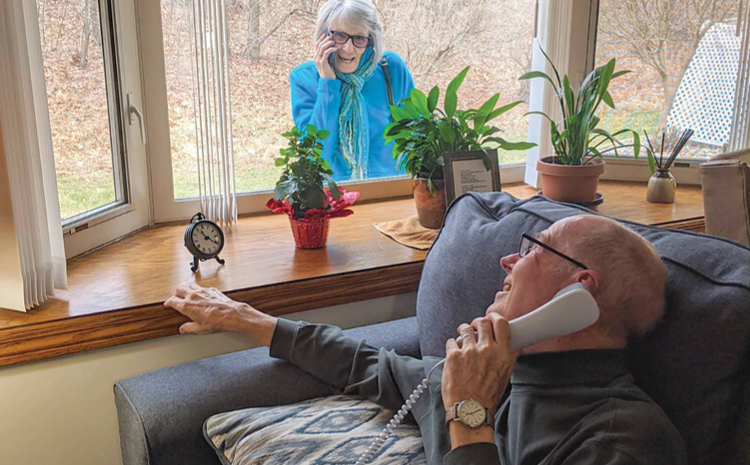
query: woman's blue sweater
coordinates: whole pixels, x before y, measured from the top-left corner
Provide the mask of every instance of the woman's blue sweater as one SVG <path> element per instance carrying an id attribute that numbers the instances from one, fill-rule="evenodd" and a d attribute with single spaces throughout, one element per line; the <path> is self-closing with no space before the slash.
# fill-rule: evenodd
<path id="1" fill-rule="evenodd" d="M 290 73 L 292 113 L 295 125 L 302 130 L 309 124 L 329 131 L 331 136 L 323 142 L 323 157 L 330 162 L 336 181 L 343 181 L 351 179 L 351 169 L 347 164 L 343 157 L 339 140 L 339 114 L 341 103 L 341 80 L 321 78 L 313 61 L 309 61 L 296 66 Z M 389 103 L 383 68 L 379 65 L 370 79 L 363 87 L 362 94 L 366 105 L 369 122 L 369 155 L 367 159 L 367 172 L 369 178 L 392 176 L 404 173 L 396 170 L 396 162 L 392 157 L 393 144 L 384 145 L 383 134 L 384 129 L 390 122 Z M 385 52 L 384 56 L 388 61 L 394 101 L 396 103 L 408 96 L 414 86 L 412 76 L 401 58 L 393 52 Z"/>

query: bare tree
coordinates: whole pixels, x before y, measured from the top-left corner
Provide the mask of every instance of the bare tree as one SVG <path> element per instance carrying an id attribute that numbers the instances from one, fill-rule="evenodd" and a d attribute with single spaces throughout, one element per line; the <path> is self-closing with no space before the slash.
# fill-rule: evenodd
<path id="1" fill-rule="evenodd" d="M 503 4 L 502 14 L 496 16 L 496 22 L 494 30 L 499 31 L 497 35 L 498 46 L 497 51 L 503 63 L 513 69 L 513 75 L 519 76 L 526 72 L 531 70 L 533 47 L 529 46 L 530 38 L 535 25 L 535 3 L 527 0 L 505 0 Z M 518 81 L 518 92 L 516 98 L 528 103 L 530 94 L 530 80 Z"/>
<path id="2" fill-rule="evenodd" d="M 83 27 L 78 57 L 78 68 L 85 68 L 87 65 L 89 49 L 91 39 L 99 44 L 100 38 L 99 15 L 98 0 L 85 0 L 81 15 L 83 19 Z"/>
<path id="3" fill-rule="evenodd" d="M 272 8 L 264 8 L 269 0 L 248 0 L 242 6 L 248 21 L 247 33 L 244 51 L 245 57 L 255 60 L 259 59 L 261 55 L 261 46 L 282 28 L 291 18 L 299 18 L 310 23 L 315 23 L 318 7 L 322 0 L 307 0 L 285 4 L 283 9 L 281 2 L 271 2 Z M 261 31 L 261 17 L 264 27 Z"/>
<path id="4" fill-rule="evenodd" d="M 262 0 L 248 0 L 245 9 L 246 9 L 248 22 L 247 37 L 245 48 L 245 57 L 255 60 L 260 59 L 261 35 L 260 27 L 262 10 Z"/>
<path id="5" fill-rule="evenodd" d="M 478 51 L 465 50 L 461 45 L 490 31 L 491 27 L 491 0 L 379 0 L 375 2 L 384 24 L 385 33 L 390 48 L 401 50 L 404 54 L 403 58 L 415 77 L 427 77 L 439 70 L 460 53 L 482 53 Z"/>
<path id="6" fill-rule="evenodd" d="M 729 21 L 737 17 L 737 0 L 620 0 L 606 2 L 606 6 L 602 6 L 600 13 L 599 35 L 609 43 L 620 44 L 634 57 L 657 72 L 660 78 L 664 96 L 660 117 L 660 125 L 665 123 L 680 83 L 701 40 L 712 26 L 718 23 Z"/>

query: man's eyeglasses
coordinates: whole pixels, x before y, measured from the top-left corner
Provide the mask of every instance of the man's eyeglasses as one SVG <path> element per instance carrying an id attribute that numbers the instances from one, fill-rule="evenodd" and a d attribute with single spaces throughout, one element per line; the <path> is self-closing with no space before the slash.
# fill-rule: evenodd
<path id="1" fill-rule="evenodd" d="M 546 250 L 553 253 L 562 258 L 585 270 L 589 269 L 583 264 L 541 242 L 528 234 L 524 233 L 522 236 L 519 251 L 519 256 L 524 257 L 528 255 L 535 244 Z"/>
<path id="2" fill-rule="evenodd" d="M 355 35 L 350 35 L 344 32 L 340 31 L 328 31 L 336 45 L 345 45 L 351 38 L 353 46 L 360 49 L 368 47 L 371 41 L 371 38 L 367 36 Z"/>

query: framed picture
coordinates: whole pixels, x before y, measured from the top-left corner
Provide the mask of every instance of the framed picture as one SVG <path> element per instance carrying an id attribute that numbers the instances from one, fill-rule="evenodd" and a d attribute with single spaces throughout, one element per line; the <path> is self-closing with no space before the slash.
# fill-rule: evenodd
<path id="1" fill-rule="evenodd" d="M 469 191 L 482 192 L 488 192 L 501 191 L 501 182 L 496 150 L 487 150 L 486 153 L 481 151 L 449 153 L 444 154 L 445 164 L 444 168 L 446 203 L 450 204 L 457 196 Z"/>

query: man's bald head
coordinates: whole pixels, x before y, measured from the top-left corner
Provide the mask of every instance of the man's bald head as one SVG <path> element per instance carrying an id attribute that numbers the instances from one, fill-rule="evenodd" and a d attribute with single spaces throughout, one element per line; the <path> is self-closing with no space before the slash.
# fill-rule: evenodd
<path id="1" fill-rule="evenodd" d="M 584 263 L 588 268 L 597 272 L 600 278 L 598 289 L 595 296 L 602 312 L 598 326 L 615 336 L 639 336 L 653 328 L 662 316 L 664 310 L 665 268 L 659 256 L 651 244 L 635 232 L 614 220 L 594 215 L 581 215 L 567 218 L 557 222 L 544 232 L 545 239 L 554 247 Z M 564 261 L 559 261 L 562 267 L 573 266 Z"/>

